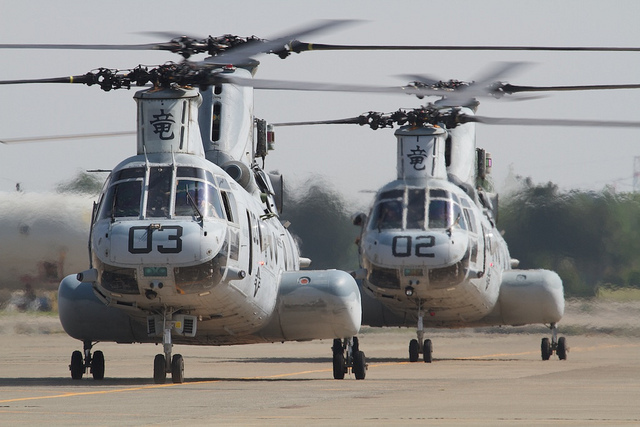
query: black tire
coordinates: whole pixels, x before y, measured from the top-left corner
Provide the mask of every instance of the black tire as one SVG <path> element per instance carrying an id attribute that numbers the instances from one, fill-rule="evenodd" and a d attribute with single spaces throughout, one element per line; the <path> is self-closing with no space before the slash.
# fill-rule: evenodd
<path id="1" fill-rule="evenodd" d="M 432 342 L 430 339 L 426 339 L 423 344 L 423 358 L 425 363 L 432 363 L 433 359 L 432 355 L 433 351 L 433 347 Z"/>
<path id="2" fill-rule="evenodd" d="M 409 361 L 412 362 L 417 362 L 419 358 L 419 344 L 417 340 L 418 339 L 413 339 L 410 341 L 409 348 Z"/>
<path id="3" fill-rule="evenodd" d="M 343 353 L 334 351 L 333 356 L 333 378 L 340 380 L 344 379 L 346 368 L 345 358 Z"/>
<path id="4" fill-rule="evenodd" d="M 333 354 L 340 353 L 344 352 L 343 351 L 342 340 L 337 338 L 333 340 L 332 350 Z"/>
<path id="5" fill-rule="evenodd" d="M 75 380 L 81 380 L 85 370 L 82 352 L 77 350 L 72 353 L 71 362 L 69 367 L 71 372 L 71 377 Z"/>
<path id="6" fill-rule="evenodd" d="M 549 360 L 552 352 L 551 346 L 549 338 L 543 338 L 541 342 L 541 354 L 542 360 Z"/>
<path id="7" fill-rule="evenodd" d="M 353 341 L 352 350 L 354 353 L 354 354 L 358 352 L 359 350 L 359 342 L 358 337 L 353 337 Z"/>
<path id="8" fill-rule="evenodd" d="M 165 358 L 163 354 L 157 354 L 154 359 L 154 372 L 153 376 L 155 384 L 164 384 L 166 379 Z"/>
<path id="9" fill-rule="evenodd" d="M 361 380 L 365 379 L 366 373 L 366 360 L 364 352 L 360 351 L 354 352 L 354 357 L 352 371 L 355 376 L 356 380 Z"/>
<path id="10" fill-rule="evenodd" d="M 560 337 L 558 340 L 557 348 L 556 352 L 560 360 L 566 360 L 567 358 L 567 352 L 568 350 L 565 337 Z"/>
<path id="11" fill-rule="evenodd" d="M 104 379 L 105 367 L 105 361 L 104 356 L 102 351 L 96 351 L 93 356 L 91 364 L 91 372 L 94 380 L 100 380 Z"/>
<path id="12" fill-rule="evenodd" d="M 184 383 L 184 361 L 182 355 L 177 354 L 172 357 L 172 364 L 171 369 L 172 379 L 173 383 Z"/>

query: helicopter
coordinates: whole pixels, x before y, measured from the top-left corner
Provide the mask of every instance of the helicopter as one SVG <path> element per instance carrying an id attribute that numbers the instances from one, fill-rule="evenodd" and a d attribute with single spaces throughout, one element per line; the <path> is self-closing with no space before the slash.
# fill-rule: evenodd
<path id="1" fill-rule="evenodd" d="M 267 41 L 229 37 L 196 40 L 181 36 L 166 44 L 140 45 L 127 48 L 166 50 L 181 54 L 185 61 L 151 68 L 143 66 L 124 72 L 102 68 L 84 75 L 60 78 L 4 81 L 0 84 L 51 83 L 75 83 L 95 85 L 106 91 L 153 84 L 135 95 L 138 106 L 137 154 L 115 166 L 93 211 L 90 235 L 90 268 L 63 280 L 59 289 L 60 319 L 67 333 L 83 342 L 83 352 L 73 352 L 70 367 L 72 378 L 80 379 L 89 369 L 96 380 L 104 377 L 104 356 L 101 351 L 90 352 L 97 341 L 162 343 L 164 352 L 154 359 L 154 381 L 162 383 L 169 372 L 174 382 L 184 381 L 184 360 L 180 354 L 172 354 L 172 344 L 221 345 L 328 338 L 333 340 L 333 376 L 339 380 L 351 369 L 357 379 L 364 379 L 367 364 L 355 336 L 359 328 L 362 309 L 359 289 L 352 276 L 344 272 L 300 270 L 311 262 L 300 256 L 290 234 L 277 219 L 282 197 L 281 177 L 265 173 L 256 161 L 268 153 L 270 132 L 266 123 L 253 117 L 251 99 L 253 89 L 322 90 L 427 95 L 442 94 L 441 89 L 413 85 L 389 88 L 268 81 L 253 78 L 258 63 L 251 57 L 259 53 L 274 53 L 283 58 L 318 46 L 290 40 L 336 24 L 324 24 L 308 30 Z M 115 49 L 119 46 L 41 45 L 0 45 L 5 48 Z M 187 61 L 192 55 L 205 52 L 212 56 L 199 63 Z"/>
<path id="2" fill-rule="evenodd" d="M 475 115 L 480 102 L 475 97 L 490 96 L 496 98 L 521 92 L 616 89 L 622 87 L 588 86 L 538 87 L 513 85 L 492 79 L 520 65 L 516 63 L 499 64 L 485 79 L 472 82 L 454 80 L 444 81 L 419 75 L 408 85 L 440 92 L 441 99 L 418 108 L 400 109 L 391 113 L 370 112 L 344 119 L 278 123 L 273 126 L 291 126 L 345 124 L 367 126 L 374 130 L 399 127 L 394 133 L 397 146 L 397 178 L 378 189 L 368 213 L 361 212 L 353 215 L 353 224 L 361 228 L 357 243 L 361 268 L 351 273 L 359 280 L 363 301 L 363 324 L 375 327 L 415 326 L 417 336 L 409 342 L 409 362 L 418 362 L 421 353 L 426 364 L 433 362 L 433 341 L 425 336 L 425 328 L 452 328 L 539 324 L 548 325 L 552 335 L 541 339 L 541 358 L 548 361 L 554 353 L 561 360 L 566 360 L 569 350 L 566 338 L 558 335 L 558 323 L 564 315 L 564 294 L 562 281 L 556 272 L 541 269 L 519 270 L 519 260 L 511 257 L 506 243 L 498 227 L 498 195 L 490 191 L 488 181 L 492 165 L 492 155 L 476 145 L 474 124 L 511 125 L 640 127 L 640 123 L 587 120 L 489 118 Z M 625 88 L 638 88 L 638 85 L 624 85 Z"/>
<path id="3" fill-rule="evenodd" d="M 64 82 L 97 85 L 106 91 L 137 85 L 152 85 L 135 93 L 137 112 L 137 155 L 123 160 L 113 168 L 92 211 L 89 236 L 89 268 L 64 278 L 58 288 L 59 317 L 65 332 L 83 343 L 83 351 L 73 351 L 69 367 L 72 379 L 80 379 L 89 371 L 96 381 L 105 378 L 105 358 L 102 350 L 92 351 L 97 342 L 146 343 L 162 344 L 163 352 L 154 356 L 153 380 L 160 385 L 170 373 L 173 383 L 184 382 L 184 356 L 173 353 L 173 345 L 226 345 L 323 339 L 333 339 L 334 378 L 342 379 L 348 371 L 358 379 L 365 379 L 366 361 L 357 339 L 361 318 L 361 297 L 355 281 L 347 272 L 335 270 L 301 270 L 312 262 L 300 255 L 295 240 L 277 216 L 282 208 L 283 180 L 280 174 L 265 172 L 256 161 L 269 153 L 269 129 L 265 121 L 253 118 L 253 87 L 234 84 L 232 78 L 250 80 L 259 64 L 251 56 L 277 48 L 287 40 L 337 25 L 330 21 L 267 43 L 248 43 L 197 63 L 186 61 L 193 52 L 181 47 L 185 62 L 150 69 L 142 66 L 124 73 L 106 69 L 62 79 L 45 79 L 37 82 Z M 225 48 L 233 45 L 232 40 L 225 38 Z"/>

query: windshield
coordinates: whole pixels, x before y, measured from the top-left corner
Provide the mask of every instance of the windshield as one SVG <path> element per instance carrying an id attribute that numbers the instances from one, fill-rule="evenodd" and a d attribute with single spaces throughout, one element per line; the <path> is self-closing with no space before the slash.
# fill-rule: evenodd
<path id="1" fill-rule="evenodd" d="M 378 196 L 378 201 L 373 210 L 368 226 L 370 230 L 395 229 L 418 230 L 432 229 L 447 229 L 451 227 L 459 227 L 466 229 L 466 219 L 462 212 L 458 196 L 446 190 L 440 189 L 433 189 L 427 190 L 419 188 L 406 188 L 405 190 L 397 189 L 384 192 Z"/>
<path id="2" fill-rule="evenodd" d="M 178 167 L 176 172 L 177 178 L 174 178 L 174 168 L 170 166 L 154 166 L 149 169 L 148 176 L 142 167 L 123 169 L 114 173 L 110 180 L 109 187 L 101 202 L 99 218 L 141 217 L 143 212 L 146 218 L 168 218 L 172 216 L 190 216 L 212 218 L 225 218 L 220 195 L 214 174 L 206 170 L 192 167 Z M 145 199 L 144 188 L 148 188 L 146 196 L 146 207 L 143 203 Z M 145 177 L 147 181 L 145 186 Z"/>
<path id="3" fill-rule="evenodd" d="M 175 216 L 191 216 L 193 215 L 207 217 L 224 218 L 223 212 L 218 191 L 211 184 L 199 181 L 182 179 L 177 181 L 175 203 Z"/>

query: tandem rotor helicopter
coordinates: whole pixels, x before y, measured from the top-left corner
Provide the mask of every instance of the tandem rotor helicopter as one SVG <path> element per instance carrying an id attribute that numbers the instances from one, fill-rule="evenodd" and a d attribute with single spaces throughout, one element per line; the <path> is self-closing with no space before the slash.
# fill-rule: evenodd
<path id="1" fill-rule="evenodd" d="M 270 41 L 229 36 L 197 40 L 184 36 L 167 43 L 128 46 L 98 45 L 0 45 L 5 48 L 68 49 L 154 49 L 180 53 L 185 61 L 123 71 L 103 68 L 74 77 L 4 81 L 0 84 L 69 83 L 97 85 L 104 91 L 150 85 L 134 95 L 138 107 L 137 154 L 114 167 L 94 208 L 89 239 L 89 269 L 63 279 L 59 288 L 59 316 L 66 333 L 83 342 L 83 351 L 73 351 L 70 367 L 72 379 L 80 379 L 89 370 L 95 380 L 105 375 L 104 353 L 92 349 L 99 341 L 155 343 L 164 345 L 152 364 L 154 381 L 162 384 L 169 373 L 176 384 L 184 381 L 184 359 L 172 351 L 173 344 L 224 345 L 333 338 L 333 377 L 341 380 L 350 370 L 357 379 L 365 379 L 366 361 L 356 336 L 361 325 L 418 325 L 418 338 L 410 342 L 410 360 L 416 361 L 420 352 L 431 362 L 431 340 L 423 340 L 424 325 L 446 327 L 475 325 L 549 323 L 554 337 L 542 341 L 543 359 L 554 353 L 566 358 L 566 341 L 556 338 L 556 324 L 562 316 L 564 301 L 561 281 L 554 272 L 511 270 L 516 267 L 496 226 L 497 199 L 476 184 L 484 175 L 488 157 L 476 149 L 472 122 L 491 122 L 473 115 L 475 91 L 435 84 L 425 79 L 404 87 L 371 87 L 253 79 L 258 63 L 252 56 L 270 52 L 282 57 L 310 50 L 353 49 L 406 49 L 412 47 L 320 45 L 298 42 L 297 38 L 337 26 L 345 21 L 328 21 Z M 398 130 L 398 179 L 379 190 L 370 215 L 356 215 L 354 222 L 363 227 L 359 243 L 362 269 L 352 275 L 338 270 L 300 270 L 311 263 L 300 255 L 294 239 L 277 217 L 282 206 L 283 183 L 281 175 L 265 173 L 257 161 L 269 152 L 271 127 L 253 116 L 253 89 L 318 90 L 445 96 L 433 106 L 411 112 L 401 111 L 390 116 L 376 114 L 339 122 L 367 124 L 374 128 L 389 127 L 393 121 L 404 126 Z M 494 87 L 495 94 L 555 89 L 502 86 Z M 187 60 L 200 52 L 211 56 L 199 63 Z M 355 277 L 364 278 L 362 298 Z"/>
<path id="2" fill-rule="evenodd" d="M 422 353 L 424 362 L 431 363 L 433 359 L 433 342 L 425 336 L 425 328 L 447 328 L 539 324 L 548 324 L 553 336 L 541 340 L 541 358 L 548 361 L 554 353 L 562 360 L 566 359 L 569 348 L 565 337 L 557 337 L 557 323 L 564 314 L 564 293 L 561 279 L 555 272 L 543 270 L 518 270 L 519 260 L 511 258 L 506 243 L 497 227 L 498 213 L 498 196 L 485 188 L 492 162 L 491 154 L 475 145 L 475 123 L 502 125 L 640 127 L 639 122 L 494 118 L 474 115 L 479 104 L 476 98 L 489 96 L 497 98 L 521 92 L 533 92 L 602 89 L 596 86 L 533 87 L 507 84 L 495 79 L 520 64 L 506 63 L 500 65 L 483 79 L 471 83 L 454 80 L 444 81 L 417 75 L 410 86 L 435 91 L 442 99 L 419 108 L 398 110 L 392 113 L 369 112 L 352 118 L 303 122 L 273 123 L 276 126 L 355 124 L 377 130 L 401 125 L 395 132 L 397 143 L 397 177 L 377 191 L 370 212 L 353 215 L 353 224 L 362 228 L 357 241 L 361 268 L 352 274 L 362 280 L 363 324 L 371 326 L 416 326 L 417 337 L 409 342 L 409 361 L 416 362 Z M 639 88 L 639 85 L 616 85 L 607 89 Z"/>

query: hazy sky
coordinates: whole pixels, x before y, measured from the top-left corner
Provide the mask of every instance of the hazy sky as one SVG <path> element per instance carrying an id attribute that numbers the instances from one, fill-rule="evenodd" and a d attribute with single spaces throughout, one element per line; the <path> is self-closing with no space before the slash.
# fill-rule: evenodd
<path id="1" fill-rule="evenodd" d="M 303 39 L 310 42 L 368 44 L 640 46 L 639 1 L 390 1 L 180 1 L 37 1 L 25 2 L 1 0 L 0 43 L 54 43 L 133 44 L 165 41 L 161 37 L 139 34 L 146 31 L 166 31 L 199 36 L 231 34 L 269 38 L 319 18 L 364 20 L 360 24 Z M 282 60 L 273 55 L 261 56 L 257 78 L 388 85 L 406 84 L 403 74 L 426 74 L 443 79 L 474 80 L 497 61 L 524 61 L 532 64 L 506 80 L 515 85 L 546 85 L 640 83 L 640 53 L 453 52 L 307 52 Z M 551 181 L 564 188 L 599 189 L 609 184 L 621 191 L 631 191 L 634 157 L 640 155 L 640 129 L 549 128 L 478 126 L 477 144 L 492 153 L 494 161 L 493 179 L 500 190 L 510 169 L 539 183 Z M 267 158 L 266 170 L 280 170 L 288 182 L 298 183 L 321 174 L 351 200 L 365 205 L 372 195 L 361 191 L 374 190 L 395 177 L 395 138 L 392 130 L 373 131 L 355 126 L 326 126 L 310 128 L 288 128 L 277 131 L 277 150 Z M 135 130 L 135 90 L 104 93 L 96 87 L 77 85 L 0 86 L 0 139 L 33 136 Z M 135 154 L 134 136 L 113 138 L 0 146 L 0 191 L 12 191 L 18 181 L 26 191 L 46 191 L 83 169 L 110 169 L 127 156 Z M 255 91 L 256 115 L 271 122 L 343 118 L 372 110 L 389 112 L 401 107 L 418 107 L 423 101 L 404 95 L 390 95 Z M 0 50 L 0 79 L 52 77 L 81 74 L 98 67 L 129 69 L 141 63 L 155 65 L 180 58 L 165 52 Z M 640 91 L 623 90 L 610 92 L 562 93 L 527 102 L 483 101 L 477 114 L 502 117 L 571 118 L 609 120 L 640 120 L 637 107 Z"/>

